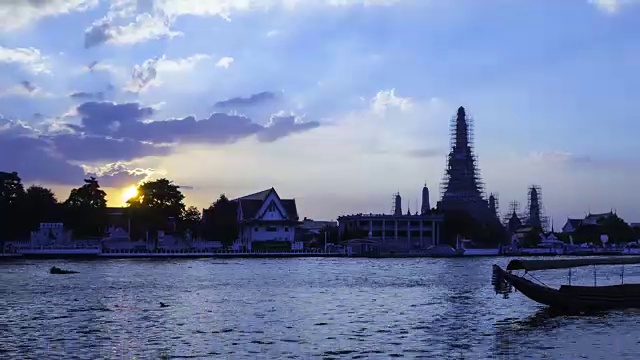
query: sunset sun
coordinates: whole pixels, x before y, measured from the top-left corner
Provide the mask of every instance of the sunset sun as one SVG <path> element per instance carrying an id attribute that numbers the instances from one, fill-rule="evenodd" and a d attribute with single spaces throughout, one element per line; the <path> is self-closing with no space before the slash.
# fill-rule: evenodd
<path id="1" fill-rule="evenodd" d="M 124 191 L 122 193 L 122 201 L 125 202 L 134 197 L 138 194 L 137 187 L 135 186 L 131 186 L 124 189 Z"/>

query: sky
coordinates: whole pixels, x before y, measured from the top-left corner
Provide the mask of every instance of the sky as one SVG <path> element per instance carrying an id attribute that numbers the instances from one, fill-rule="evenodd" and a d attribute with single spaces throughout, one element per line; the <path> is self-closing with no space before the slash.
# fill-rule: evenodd
<path id="1" fill-rule="evenodd" d="M 143 181 L 166 177 L 182 187 L 187 204 L 205 208 L 223 193 L 232 198 L 274 187 L 282 198 L 296 198 L 300 217 L 334 219 L 343 214 L 391 211 L 394 192 L 401 192 L 404 209 L 417 210 L 423 184 L 430 188 L 432 206 L 437 202 L 449 147 L 449 121 L 460 105 L 474 118 L 475 149 L 486 192 L 498 193 L 501 214 L 507 212 L 511 200 L 526 205 L 528 185 L 540 185 L 545 212 L 559 229 L 567 218 L 614 209 L 629 222 L 640 221 L 640 149 L 636 102 L 640 95 L 640 1 L 634 0 L 205 0 L 0 0 L 0 171 L 18 171 L 24 182 L 52 187 L 61 201 L 89 175 L 96 175 L 108 194 L 109 206 L 121 206 L 123 189 Z"/>

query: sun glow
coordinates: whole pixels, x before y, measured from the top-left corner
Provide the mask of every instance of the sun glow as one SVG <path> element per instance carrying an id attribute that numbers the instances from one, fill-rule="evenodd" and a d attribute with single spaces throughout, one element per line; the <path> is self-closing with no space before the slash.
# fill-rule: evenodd
<path id="1" fill-rule="evenodd" d="M 122 195 L 122 201 L 126 203 L 127 201 L 128 200 L 138 195 L 137 187 L 135 186 L 130 186 L 123 190 Z"/>

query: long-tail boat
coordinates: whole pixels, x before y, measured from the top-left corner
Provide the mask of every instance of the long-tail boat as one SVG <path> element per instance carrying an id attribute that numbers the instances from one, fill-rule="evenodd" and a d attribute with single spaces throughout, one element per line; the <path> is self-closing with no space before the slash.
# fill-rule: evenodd
<path id="1" fill-rule="evenodd" d="M 507 299 L 514 288 L 530 299 L 539 303 L 561 311 L 573 312 L 578 311 L 594 311 L 630 308 L 640 308 L 640 284 L 624 284 L 624 267 L 622 267 L 621 284 L 617 285 L 597 286 L 595 265 L 625 265 L 640 264 L 640 256 L 572 259 L 528 260 L 511 260 L 504 271 L 499 265 L 493 265 L 492 284 L 496 293 L 501 294 Z M 569 285 L 563 285 L 556 289 L 534 281 L 524 278 L 529 272 L 556 269 L 569 269 L 594 265 L 594 286 L 579 286 L 571 285 L 571 273 L 569 273 Z M 513 274 L 517 270 L 524 270 L 524 274 L 520 275 Z"/>

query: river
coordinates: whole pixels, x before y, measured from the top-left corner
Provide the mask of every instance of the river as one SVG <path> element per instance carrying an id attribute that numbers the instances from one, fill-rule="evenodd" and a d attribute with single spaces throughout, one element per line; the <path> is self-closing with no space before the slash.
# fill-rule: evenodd
<path id="1" fill-rule="evenodd" d="M 495 294 L 490 284 L 492 263 L 507 264 L 506 258 L 460 259 L 253 259 L 45 261 L 21 260 L 0 263 L 0 359 L 167 359 L 190 358 L 213 359 L 385 359 L 393 357 L 446 359 L 637 359 L 640 348 L 640 312 L 612 312 L 596 316 L 551 316 L 539 306 L 515 292 L 507 300 Z M 48 270 L 52 265 L 81 272 L 73 275 L 49 275 Z M 544 280 L 566 281 L 566 272 L 562 271 Z M 625 278 L 640 277 L 638 270 L 628 267 Z M 600 273 L 600 277 L 618 280 L 617 273 Z M 585 280 L 594 279 L 583 270 Z"/>

